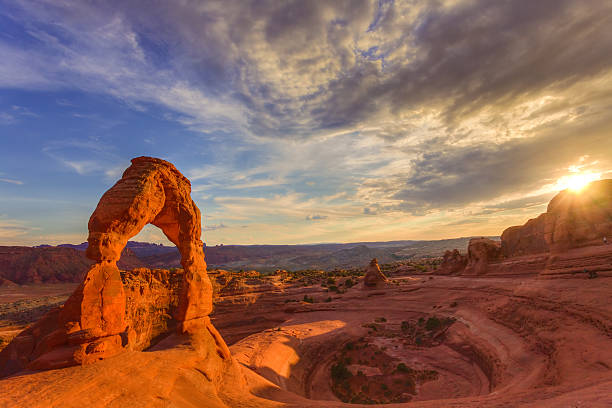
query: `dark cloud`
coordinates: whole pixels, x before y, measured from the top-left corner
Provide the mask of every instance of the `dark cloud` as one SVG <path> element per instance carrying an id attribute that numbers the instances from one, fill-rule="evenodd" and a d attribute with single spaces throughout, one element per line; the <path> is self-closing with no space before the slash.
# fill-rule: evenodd
<path id="1" fill-rule="evenodd" d="M 609 154 L 612 149 L 612 142 L 607 129 L 610 117 L 605 115 L 599 123 L 593 123 L 586 127 L 568 127 L 550 132 L 542 137 L 518 139 L 498 144 L 481 144 L 465 146 L 450 145 L 441 140 L 422 148 L 422 152 L 411 163 L 412 171 L 408 174 L 399 174 L 384 180 L 366 182 L 367 186 L 375 190 L 380 197 L 393 198 L 401 203 L 383 209 L 389 211 L 405 211 L 418 215 L 422 215 L 432 210 L 460 208 L 472 203 L 485 202 L 510 194 L 526 194 L 548 184 L 567 174 L 569 166 L 578 162 L 581 156 L 588 155 L 590 161 L 597 161 L 599 166 L 612 166 Z M 495 206 L 486 206 L 489 211 L 518 208 L 545 202 L 549 194 L 506 202 Z"/>
<path id="2" fill-rule="evenodd" d="M 82 4 L 66 9 L 59 3 L 45 2 L 32 13 L 42 20 L 58 21 L 54 41 L 60 41 L 65 34 L 61 29 L 96 31 L 121 21 L 133 30 L 138 47 L 144 52 L 144 60 L 159 71 L 179 74 L 179 78 L 210 96 L 230 96 L 245 109 L 249 131 L 264 137 L 302 138 L 322 130 L 351 127 L 382 118 L 391 119 L 413 109 L 432 108 L 452 127 L 485 107 L 510 108 L 520 99 L 552 88 L 561 89 L 611 69 L 612 62 L 612 3 L 598 0 L 572 0 L 458 1 L 448 5 L 444 1 L 400 2 L 356 0 L 320 1 L 223 1 L 201 2 L 121 2 L 102 8 Z M 69 54 L 70 41 L 65 41 L 63 51 Z"/>
<path id="3" fill-rule="evenodd" d="M 553 87 L 559 89 L 608 70 L 612 67 L 612 12 L 612 3 L 597 1 L 542 0 L 537 2 L 529 1 L 474 1 L 448 9 L 437 6 L 437 1 L 424 10 L 415 24 L 405 26 L 403 35 L 415 49 L 416 57 L 398 62 L 384 73 L 372 63 L 359 64 L 352 72 L 330 85 L 329 97 L 315 113 L 323 127 L 358 122 L 386 108 L 396 113 L 423 105 L 440 107 L 448 123 L 456 122 L 477 111 L 495 104 L 497 109 L 511 106 L 520 98 Z"/>
<path id="4" fill-rule="evenodd" d="M 306 216 L 305 220 L 310 221 L 318 221 L 327 219 L 329 217 L 322 215 L 316 214 L 314 215 L 310 215 Z"/>
<path id="5" fill-rule="evenodd" d="M 208 231 L 212 231 L 216 230 L 229 228 L 228 226 L 222 223 L 218 223 L 220 224 L 213 224 L 205 227 L 204 229 Z"/>

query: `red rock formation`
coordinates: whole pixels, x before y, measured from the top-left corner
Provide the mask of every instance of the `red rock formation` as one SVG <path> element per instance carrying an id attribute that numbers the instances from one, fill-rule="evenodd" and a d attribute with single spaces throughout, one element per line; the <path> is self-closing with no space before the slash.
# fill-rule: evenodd
<path id="1" fill-rule="evenodd" d="M 36 247 L 0 246 L 0 278 L 4 278 L 20 284 L 37 283 L 81 282 L 85 274 L 92 264 L 91 260 L 86 257 L 83 251 L 72 248 L 62 247 Z M 117 264 L 120 269 L 132 269 L 143 265 L 142 261 L 129 249 L 125 247 Z"/>
<path id="2" fill-rule="evenodd" d="M 138 340 L 137 344 L 133 344 L 135 319 L 126 303 L 129 298 L 125 292 L 117 264 L 123 249 L 129 239 L 137 234 L 148 223 L 158 226 L 180 251 L 184 270 L 177 289 L 176 306 L 168 309 L 183 332 L 205 331 L 213 338 L 220 355 L 227 355 L 227 347 L 207 318 L 212 309 L 212 287 L 207 275 L 202 247 L 200 211 L 190 197 L 190 182 L 170 163 L 159 159 L 140 157 L 135 159 L 119 181 L 104 194 L 90 219 L 87 256 L 95 262 L 88 271 L 84 280 L 61 309 L 53 311 L 20 335 L 0 354 L 0 375 L 5 375 L 23 368 L 34 369 L 56 368 L 77 364 L 85 364 L 116 354 L 124 348 L 137 348 L 146 341 Z"/>
<path id="3" fill-rule="evenodd" d="M 387 282 L 387 278 L 381 271 L 376 258 L 373 258 L 370 263 L 366 270 L 365 276 L 363 281 L 364 287 L 368 287 L 371 288 L 375 287 L 380 286 Z"/>
<path id="4" fill-rule="evenodd" d="M 19 286 L 15 283 L 7 279 L 1 278 L 0 279 L 0 287 L 6 288 L 11 287 L 17 287 Z"/>
<path id="5" fill-rule="evenodd" d="M 487 273 L 488 263 L 501 260 L 501 247 L 500 242 L 485 238 L 474 238 L 470 240 L 468 247 L 467 264 L 463 273 L 469 275 L 481 275 Z"/>
<path id="6" fill-rule="evenodd" d="M 502 233 L 502 252 L 506 257 L 510 257 L 548 252 L 561 252 L 569 249 L 592 245 L 602 245 L 604 237 L 612 238 L 612 180 L 607 179 L 593 182 L 583 190 L 579 192 L 565 190 L 556 195 L 548 205 L 547 212 L 521 226 L 510 227 Z"/>
<path id="7" fill-rule="evenodd" d="M 461 273 L 465 268 L 468 262 L 467 256 L 462 254 L 456 249 L 452 250 L 454 251 L 447 250 L 443 256 L 443 260 L 439 267 L 435 273 L 441 275 L 452 275 Z"/>

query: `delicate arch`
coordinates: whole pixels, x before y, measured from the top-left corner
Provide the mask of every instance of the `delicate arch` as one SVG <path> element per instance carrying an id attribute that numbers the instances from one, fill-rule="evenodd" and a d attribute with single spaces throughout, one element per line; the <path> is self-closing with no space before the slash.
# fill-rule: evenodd
<path id="1" fill-rule="evenodd" d="M 179 249 L 184 272 L 178 295 L 178 303 L 173 314 L 180 330 L 206 339 L 203 344 L 214 342 L 218 355 L 228 362 L 231 358 L 227 346 L 208 318 L 212 308 L 212 286 L 207 276 L 201 236 L 201 214 L 190 196 L 191 190 L 190 182 L 170 163 L 157 158 L 141 157 L 132 160 L 132 164 L 124 173 L 121 179 L 103 195 L 89 221 L 89 230 L 87 256 L 96 262 L 89 269 L 83 281 L 61 308 L 55 309 L 17 337 L 0 355 L 0 377 L 24 369 L 48 369 L 90 363 L 116 354 L 129 347 L 129 329 L 126 320 L 126 296 L 117 263 L 128 240 L 149 223 L 158 226 Z"/>
<path id="2" fill-rule="evenodd" d="M 115 263 L 119 258 L 128 240 L 139 233 L 146 224 L 152 224 L 160 228 L 169 240 L 177 246 L 181 255 L 181 264 L 186 271 L 175 319 L 183 321 L 206 316 L 212 311 L 212 288 L 207 276 L 201 237 L 201 213 L 191 198 L 191 183 L 170 163 L 161 159 L 146 157 L 139 157 L 132 160 L 132 164 L 123 174 L 122 178 L 103 195 L 88 224 L 89 231 L 87 257 L 99 263 Z"/>

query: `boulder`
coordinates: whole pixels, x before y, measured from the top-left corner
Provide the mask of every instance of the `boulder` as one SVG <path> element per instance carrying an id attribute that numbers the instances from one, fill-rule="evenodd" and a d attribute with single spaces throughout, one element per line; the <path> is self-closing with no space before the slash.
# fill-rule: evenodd
<path id="1" fill-rule="evenodd" d="M 383 285 L 387 282 L 387 278 L 381 271 L 376 258 L 371 260 L 371 261 L 366 270 L 365 276 L 363 281 L 364 287 L 369 288 L 375 288 Z"/>
<path id="2" fill-rule="evenodd" d="M 466 255 L 462 255 L 457 249 L 451 250 L 453 251 L 448 250 L 444 253 L 443 260 L 438 268 L 435 273 L 441 275 L 452 275 L 459 274 L 464 271 L 468 263 L 468 259 Z"/>
<path id="3" fill-rule="evenodd" d="M 481 275 L 487 273 L 488 264 L 502 259 L 501 246 L 500 242 L 485 238 L 474 238 L 469 241 L 468 247 L 467 264 L 463 273 L 467 275 Z"/>

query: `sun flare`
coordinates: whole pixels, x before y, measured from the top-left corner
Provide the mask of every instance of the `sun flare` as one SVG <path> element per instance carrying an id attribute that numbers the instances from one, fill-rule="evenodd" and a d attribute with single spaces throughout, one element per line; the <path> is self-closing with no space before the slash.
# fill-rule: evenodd
<path id="1" fill-rule="evenodd" d="M 601 179 L 601 173 L 596 173 L 589 172 L 587 173 L 577 173 L 566 176 L 561 177 L 557 182 L 558 189 L 561 190 L 568 189 L 573 192 L 581 192 L 590 182 Z"/>

